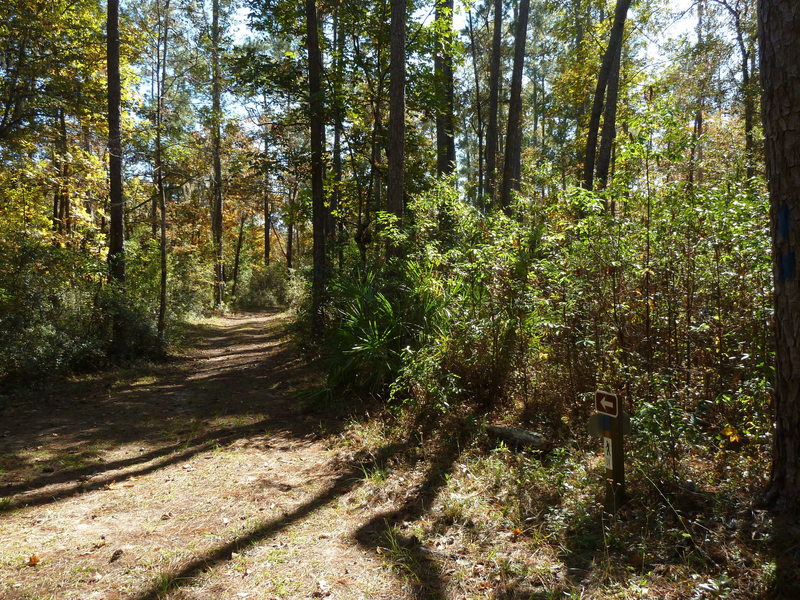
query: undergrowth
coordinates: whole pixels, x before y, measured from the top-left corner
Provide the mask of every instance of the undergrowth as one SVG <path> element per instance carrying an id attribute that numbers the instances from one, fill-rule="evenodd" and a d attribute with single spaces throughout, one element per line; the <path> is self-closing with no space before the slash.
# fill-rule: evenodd
<path id="1" fill-rule="evenodd" d="M 771 437 L 770 417 L 769 270 L 764 199 L 733 183 L 697 188 L 689 207 L 679 185 L 661 188 L 658 203 L 633 193 L 623 209 L 609 210 L 609 196 L 569 189 L 549 205 L 537 205 L 522 198 L 510 213 L 482 214 L 443 182 L 411 201 L 406 229 L 387 227 L 386 238 L 402 246 L 401 258 L 344 264 L 331 282 L 321 359 L 328 376 L 324 399 L 368 397 L 385 405 L 379 425 L 351 426 L 355 445 L 417 435 L 415 461 L 439 461 L 448 474 L 432 506 L 411 523 L 387 523 L 394 535 L 419 535 L 422 546 L 435 549 L 444 535 L 459 551 L 442 550 L 437 561 L 457 565 L 464 585 L 480 597 L 705 598 L 753 598 L 771 581 L 766 514 L 754 508 L 764 484 Z M 595 388 L 617 391 L 633 425 L 627 440 L 628 502 L 614 519 L 603 514 L 604 472 L 597 440 L 585 434 Z M 535 429 L 550 439 L 555 450 L 544 456 L 492 445 L 482 425 L 498 422 Z M 456 438 L 461 446 L 453 462 L 442 461 L 435 449 Z M 396 485 L 397 473 L 364 474 L 374 487 Z M 642 202 L 648 202 L 648 221 L 635 217 Z"/>

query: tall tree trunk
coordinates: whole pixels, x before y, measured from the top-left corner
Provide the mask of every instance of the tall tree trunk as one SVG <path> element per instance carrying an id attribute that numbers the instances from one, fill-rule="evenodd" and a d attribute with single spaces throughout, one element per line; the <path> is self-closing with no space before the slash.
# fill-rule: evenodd
<path id="1" fill-rule="evenodd" d="M 270 266 L 271 250 L 272 208 L 270 200 L 271 200 L 270 178 L 268 170 L 264 168 L 264 196 L 263 200 L 264 220 L 264 245 L 263 249 L 264 265 L 266 267 Z M 264 92 L 263 99 L 264 122 L 263 127 L 264 157 L 267 157 L 269 149 L 269 125 L 266 120 L 267 112 L 269 104 L 266 92 Z"/>
<path id="2" fill-rule="evenodd" d="M 164 101 L 168 48 L 170 0 L 165 0 L 163 16 L 159 10 L 159 42 L 156 49 L 158 54 L 157 63 L 156 87 L 157 98 L 155 162 L 157 197 L 160 220 L 159 218 L 160 282 L 159 307 L 157 326 L 158 341 L 163 342 L 165 330 L 165 322 L 167 298 L 167 266 L 166 231 L 166 192 L 164 182 L 164 171 L 162 145 L 162 136 L 164 109 Z"/>
<path id="3" fill-rule="evenodd" d="M 505 211 L 509 210 L 513 191 L 520 189 L 522 125 L 522 101 L 521 96 L 523 67 L 527 34 L 530 0 L 520 0 L 515 36 L 515 49 L 510 94 L 502 186 L 501 191 L 501 205 Z"/>
<path id="4" fill-rule="evenodd" d="M 776 336 L 774 410 L 776 424 L 773 436 L 773 456 L 771 478 L 766 498 L 775 513 L 776 598 L 800 598 L 800 547 L 796 544 L 800 536 L 800 284 L 798 278 L 798 258 L 800 254 L 800 196 L 797 192 L 800 170 L 800 82 L 797 69 L 800 64 L 800 6 L 795 0 L 759 0 L 759 23 L 761 46 L 761 81 L 763 88 L 763 107 L 766 163 L 770 203 L 775 309 L 774 323 Z"/>
<path id="5" fill-rule="evenodd" d="M 452 43 L 453 11 L 454 0 L 436 0 L 435 11 L 435 17 L 440 26 L 443 33 L 435 54 L 434 61 L 435 78 L 438 90 L 437 97 L 436 124 L 437 150 L 437 175 L 451 175 L 455 169 L 454 104 L 453 66 L 451 49 Z"/>
<path id="6" fill-rule="evenodd" d="M 600 144 L 597 160 L 597 173 L 598 185 L 599 189 L 605 189 L 608 182 L 613 145 L 616 135 L 616 117 L 621 64 L 622 44 L 620 43 L 617 47 L 608 80 L 607 87 Z"/>
<path id="7" fill-rule="evenodd" d="M 264 201 L 264 237 L 265 235 L 263 251 L 264 266 L 269 268 L 271 255 L 271 239 L 272 219 L 272 215 L 269 192 L 266 191 Z"/>
<path id="8" fill-rule="evenodd" d="M 755 176 L 755 139 L 753 131 L 756 113 L 754 92 L 751 80 L 751 75 L 749 67 L 750 51 L 745 43 L 740 14 L 736 12 L 735 21 L 737 39 L 741 60 L 743 105 L 744 111 L 746 176 L 748 180 L 748 188 L 753 192 L 753 185 L 752 180 Z"/>
<path id="9" fill-rule="evenodd" d="M 110 190 L 109 191 L 110 216 L 109 235 L 109 273 L 112 280 L 121 285 L 125 282 L 124 241 L 124 204 L 122 180 L 122 155 L 120 121 L 121 86 L 120 75 L 119 1 L 119 0 L 108 0 L 107 7 L 107 69 L 108 91 L 108 117 L 109 137 L 108 141 Z"/>
<path id="10" fill-rule="evenodd" d="M 287 232 L 286 243 L 287 247 L 286 252 L 286 257 L 287 269 L 293 269 L 293 236 L 294 238 L 293 222 L 289 221 L 287 224 Z"/>
<path id="11" fill-rule="evenodd" d="M 701 83 L 697 101 L 697 109 L 695 113 L 693 132 L 694 136 L 691 144 L 688 179 L 688 189 L 692 191 L 696 180 L 698 182 L 702 181 L 702 166 L 701 168 L 703 150 L 701 137 L 704 129 L 703 115 L 705 100 L 705 92 L 704 87 Z M 697 47 L 702 47 L 704 36 L 704 26 L 705 0 L 699 0 L 697 4 Z M 651 88 L 650 95 L 653 93 Z"/>
<path id="12" fill-rule="evenodd" d="M 69 183 L 70 169 L 68 158 L 68 142 L 65 115 L 63 108 L 58 108 L 59 130 L 59 146 L 61 155 L 60 166 L 59 191 L 60 195 L 59 204 L 59 217 L 61 226 L 66 232 L 68 236 L 72 231 L 72 213 L 70 199 Z"/>
<path id="13" fill-rule="evenodd" d="M 621 47 L 624 33 L 624 26 L 631 0 L 617 0 L 614 19 L 611 30 L 608 46 L 602 60 L 592 106 L 590 117 L 584 161 L 583 187 L 588 190 L 592 190 L 594 186 L 595 162 L 597 151 L 597 143 L 607 86 L 615 60 L 617 48 Z"/>
<path id="14" fill-rule="evenodd" d="M 306 45 L 308 54 L 311 164 L 312 226 L 313 249 L 312 256 L 312 335 L 316 336 L 321 335 L 323 322 L 322 305 L 325 280 L 325 232 L 326 210 L 324 203 L 324 171 L 323 154 L 324 126 L 323 101 L 321 81 L 322 60 L 319 44 L 319 29 L 316 0 L 306 0 Z"/>
<path id="15" fill-rule="evenodd" d="M 234 300 L 236 299 L 240 262 L 241 249 L 243 245 L 245 224 L 247 220 L 247 215 L 243 213 L 241 216 L 234 256 L 233 279 L 231 295 Z"/>
<path id="16" fill-rule="evenodd" d="M 334 211 L 340 211 L 342 195 L 343 169 L 341 139 L 341 134 L 344 128 L 343 124 L 344 116 L 344 101 L 342 89 L 342 81 L 344 76 L 343 67 L 345 44 L 345 29 L 338 11 L 334 26 L 335 34 L 335 47 L 336 51 L 335 66 L 336 71 L 335 76 L 334 89 L 335 115 L 333 152 L 334 190 L 331 204 Z M 335 220 L 335 246 L 338 250 L 338 262 L 340 270 L 344 261 L 342 240 L 343 234 L 343 226 L 341 214 Z"/>
<path id="17" fill-rule="evenodd" d="M 714 0 L 727 10 L 733 20 L 737 43 L 740 56 L 740 64 L 742 76 L 741 90 L 742 94 L 744 116 L 745 150 L 746 176 L 748 180 L 748 188 L 753 192 L 752 178 L 755 177 L 755 140 L 753 128 L 755 120 L 756 106 L 755 91 L 752 84 L 750 66 L 751 52 L 745 40 L 745 33 L 742 21 L 742 11 L 746 9 L 746 3 L 743 8 L 738 2 L 733 6 L 728 0 Z"/>
<path id="18" fill-rule="evenodd" d="M 472 55 L 473 71 L 475 82 L 475 100 L 477 127 L 478 145 L 478 176 L 477 197 L 479 201 L 479 205 L 483 205 L 484 185 L 484 147 L 483 140 L 484 128 L 481 105 L 480 81 L 477 54 L 477 50 L 474 35 L 471 8 L 468 12 L 468 23 Z"/>
<path id="19" fill-rule="evenodd" d="M 220 308 L 224 300 L 225 277 L 223 239 L 223 205 L 221 159 L 221 83 L 219 42 L 220 38 L 219 13 L 219 0 L 213 0 L 212 5 L 212 150 L 213 176 L 212 223 L 212 241 L 215 261 L 214 274 L 214 306 Z"/>
<path id="20" fill-rule="evenodd" d="M 493 201 L 495 194 L 496 170 L 498 147 L 498 113 L 499 107 L 500 73 L 502 29 L 502 19 L 503 13 L 502 0 L 494 0 L 493 32 L 489 79 L 489 111 L 487 129 L 486 152 L 486 192 L 489 198 L 489 205 Z"/>
<path id="21" fill-rule="evenodd" d="M 388 171 L 387 208 L 402 224 L 404 206 L 405 106 L 405 79 L 406 75 L 405 54 L 405 38 L 406 4 L 404 0 L 391 0 L 390 45 L 390 99 L 388 145 L 387 149 Z M 389 252 L 393 254 L 398 250 L 390 244 Z"/>

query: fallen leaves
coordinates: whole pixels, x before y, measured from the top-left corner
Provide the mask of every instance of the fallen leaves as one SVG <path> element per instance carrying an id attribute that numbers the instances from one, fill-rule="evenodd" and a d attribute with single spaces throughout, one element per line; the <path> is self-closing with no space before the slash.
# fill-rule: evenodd
<path id="1" fill-rule="evenodd" d="M 122 555 L 124 550 L 120 549 L 116 549 L 110 558 L 109 563 L 112 563 L 119 559 Z"/>
<path id="2" fill-rule="evenodd" d="M 31 566 L 32 567 L 37 565 L 41 562 L 41 558 L 36 554 L 31 554 L 33 555 L 30 555 L 27 562 L 27 566 Z"/>

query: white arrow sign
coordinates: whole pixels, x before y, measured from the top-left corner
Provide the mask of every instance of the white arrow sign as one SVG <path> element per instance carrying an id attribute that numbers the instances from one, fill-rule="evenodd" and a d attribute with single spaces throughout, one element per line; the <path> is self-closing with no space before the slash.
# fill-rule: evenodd
<path id="1" fill-rule="evenodd" d="M 596 411 L 613 417 L 619 417 L 619 405 L 617 395 L 604 391 L 598 390 L 595 395 L 595 407 Z"/>

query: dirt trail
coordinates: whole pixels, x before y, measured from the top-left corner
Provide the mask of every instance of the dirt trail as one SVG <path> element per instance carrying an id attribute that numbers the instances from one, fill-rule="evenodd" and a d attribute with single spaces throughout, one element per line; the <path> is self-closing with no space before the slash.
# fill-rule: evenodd
<path id="1" fill-rule="evenodd" d="M 0 416 L 0 598 L 11 599 L 262 599 L 285 598 L 394 599 L 430 597 L 417 581 L 394 570 L 363 536 L 364 526 L 388 508 L 362 489 L 368 468 L 342 453 L 339 422 L 301 411 L 291 392 L 308 387 L 314 376 L 284 338 L 285 315 L 274 313 L 239 315 L 205 321 L 194 328 L 195 350 L 170 363 L 68 382 L 44 393 L 25 394 Z M 29 567 L 32 554 L 39 563 Z"/>

